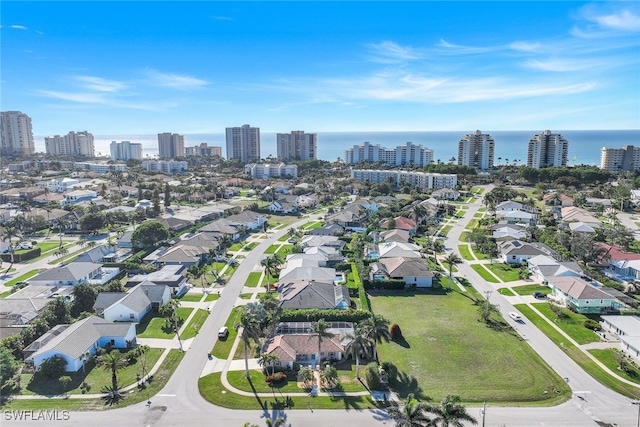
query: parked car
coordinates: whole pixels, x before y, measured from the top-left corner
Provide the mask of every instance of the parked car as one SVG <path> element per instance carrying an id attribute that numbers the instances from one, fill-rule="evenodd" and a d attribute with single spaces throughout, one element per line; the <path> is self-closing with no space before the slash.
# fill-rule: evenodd
<path id="1" fill-rule="evenodd" d="M 543 299 L 547 297 L 547 295 L 543 292 L 535 292 L 534 291 L 533 296 L 538 299 Z"/>
<path id="2" fill-rule="evenodd" d="M 224 326 L 220 328 L 220 329 L 218 332 L 218 338 L 222 339 L 226 339 L 229 333 L 228 327 Z"/>
<path id="3" fill-rule="evenodd" d="M 521 322 L 522 320 L 522 316 L 520 314 L 513 312 L 509 312 L 509 316 L 514 320 L 518 322 Z"/>

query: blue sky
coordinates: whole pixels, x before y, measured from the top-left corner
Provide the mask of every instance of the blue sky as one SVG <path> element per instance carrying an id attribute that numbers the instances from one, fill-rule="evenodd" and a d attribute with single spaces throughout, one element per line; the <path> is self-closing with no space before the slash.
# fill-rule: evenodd
<path id="1" fill-rule="evenodd" d="M 20 110 L 32 116 L 35 135 L 63 134 L 71 130 L 88 130 L 96 134 L 143 134 L 160 132 L 219 133 L 226 127 L 248 123 L 265 131 L 382 131 L 566 129 L 640 129 L 640 2 L 404 2 L 44 2 L 40 3 L 1 1 L 1 110 Z"/>

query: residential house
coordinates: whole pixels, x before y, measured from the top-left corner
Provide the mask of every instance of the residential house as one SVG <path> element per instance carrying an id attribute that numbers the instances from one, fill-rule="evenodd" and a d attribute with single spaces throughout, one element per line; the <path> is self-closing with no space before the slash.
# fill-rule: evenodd
<path id="1" fill-rule="evenodd" d="M 98 196 L 96 191 L 84 189 L 82 190 L 76 190 L 69 192 L 65 194 L 65 198 L 60 203 L 63 207 L 68 205 L 77 204 L 84 201 L 90 201 Z"/>
<path id="2" fill-rule="evenodd" d="M 232 215 L 226 218 L 228 221 L 237 223 L 238 226 L 242 226 L 249 230 L 261 230 L 266 222 L 266 215 L 249 210 L 245 210 L 240 213 Z"/>
<path id="3" fill-rule="evenodd" d="M 526 226 L 535 226 L 539 217 L 537 213 L 532 212 L 523 210 L 515 210 L 511 211 L 506 211 L 495 214 L 502 219 L 501 220 L 507 223 L 514 224 L 523 224 Z"/>
<path id="4" fill-rule="evenodd" d="M 441 199 L 450 200 L 454 201 L 459 199 L 461 195 L 460 191 L 450 188 L 441 188 L 443 189 L 439 189 L 432 192 L 431 196 L 436 199 Z"/>
<path id="5" fill-rule="evenodd" d="M 405 230 L 396 229 L 392 229 L 379 233 L 379 239 L 385 242 L 391 242 L 408 243 L 410 238 L 409 232 Z"/>
<path id="6" fill-rule="evenodd" d="M 134 323 L 111 322 L 96 316 L 90 316 L 69 325 L 58 325 L 24 349 L 25 361 L 32 364 L 38 370 L 42 362 L 54 356 L 61 356 L 67 363 L 66 372 L 76 372 L 82 368 L 86 354 L 95 354 L 98 348 L 109 346 L 113 348 L 128 348 L 136 345 L 136 332 Z"/>
<path id="7" fill-rule="evenodd" d="M 102 285 L 106 283 L 118 274 L 120 270 L 118 267 L 104 267 L 100 264 L 89 262 L 73 262 L 69 264 L 45 270 L 28 280 L 30 284 L 41 285 L 70 286 L 74 286 L 81 283 L 87 283 L 91 284 Z"/>
<path id="8" fill-rule="evenodd" d="M 555 193 L 548 193 L 543 196 L 543 200 L 545 204 L 550 205 L 562 207 L 570 207 L 574 206 L 574 199 L 566 194 L 559 194 L 559 200 L 556 200 Z"/>
<path id="9" fill-rule="evenodd" d="M 551 256 L 557 258 L 557 254 L 552 249 L 545 245 L 537 242 L 529 243 L 518 240 L 509 240 L 498 243 L 498 248 L 500 257 L 504 263 L 511 264 L 520 264 L 536 256 L 541 255 Z"/>
<path id="10" fill-rule="evenodd" d="M 602 316 L 602 324 L 605 330 L 617 336 L 620 341 L 620 348 L 625 354 L 629 355 L 635 359 L 636 363 L 640 362 L 640 316 Z"/>
<path id="11" fill-rule="evenodd" d="M 512 240 L 518 240 L 530 238 L 530 234 L 524 226 L 516 224 L 511 224 L 504 222 L 500 222 L 500 223 L 489 226 L 489 230 L 491 231 L 493 239 L 498 242 Z"/>
<path id="12" fill-rule="evenodd" d="M 171 292 L 168 286 L 164 285 L 158 285 L 148 282 L 143 282 L 132 289 L 128 292 L 117 292 L 99 293 L 93 307 L 97 314 L 107 320 L 116 322 L 117 321 L 140 323 L 145 316 L 153 309 L 157 309 L 167 303 L 171 297 Z"/>
<path id="13" fill-rule="evenodd" d="M 309 281 L 314 280 L 320 282 L 328 282 L 333 283 L 336 276 L 336 271 L 334 268 L 320 267 L 317 261 L 309 259 L 293 259 L 288 262 L 285 268 L 281 270 L 279 277 L 279 282 L 289 282 L 299 280 L 304 280 Z"/>
<path id="14" fill-rule="evenodd" d="M 565 207 L 560 209 L 560 213 L 556 215 L 557 219 L 562 221 L 566 223 L 573 222 L 580 222 L 584 223 L 593 227 L 598 227 L 601 225 L 601 221 L 596 217 L 589 212 L 584 209 L 578 207 L 572 206 L 574 207 Z"/>
<path id="15" fill-rule="evenodd" d="M 617 261 L 609 260 L 609 267 L 612 272 L 624 280 L 640 280 L 640 259 L 625 259 Z"/>
<path id="16" fill-rule="evenodd" d="M 588 234 L 592 234 L 596 232 L 597 227 L 588 224 L 583 222 L 571 222 L 567 224 L 567 225 L 571 232 Z"/>
<path id="17" fill-rule="evenodd" d="M 372 280 L 376 281 L 392 279 L 402 279 L 405 283 L 407 287 L 432 287 L 433 273 L 429 268 L 429 263 L 424 258 L 415 258 L 395 257 L 393 258 L 383 258 L 378 262 L 372 263 L 370 276 Z"/>
<path id="18" fill-rule="evenodd" d="M 302 281 L 280 282 L 278 287 L 279 299 L 279 306 L 283 309 L 348 309 L 350 306 L 350 300 L 347 286 L 337 285 L 332 282 L 307 281 L 301 280 Z"/>
<path id="19" fill-rule="evenodd" d="M 226 235 L 230 236 L 234 242 L 240 240 L 241 236 L 240 231 L 236 225 L 238 223 L 229 220 L 225 218 L 221 218 L 210 223 L 200 228 L 198 231 L 204 233 L 219 237 Z"/>
<path id="20" fill-rule="evenodd" d="M 347 259 L 342 253 L 340 248 L 327 246 L 318 246 L 314 247 L 307 247 L 303 249 L 305 255 L 319 255 L 326 259 L 326 266 L 330 267 L 336 264 L 343 262 Z"/>
<path id="21" fill-rule="evenodd" d="M 285 195 L 278 197 L 278 199 L 273 201 L 267 208 L 269 211 L 274 213 L 289 214 L 298 212 L 298 207 L 296 203 L 297 196 L 293 195 Z"/>
<path id="22" fill-rule="evenodd" d="M 314 236 L 339 236 L 343 235 L 345 231 L 344 227 L 337 224 L 327 224 L 321 227 L 309 230 L 307 234 Z"/>
<path id="23" fill-rule="evenodd" d="M 422 258 L 419 252 L 420 248 L 418 245 L 412 243 L 392 242 L 385 242 L 377 245 L 373 245 L 375 251 L 370 251 L 368 255 L 371 259 L 380 258 L 395 258 L 399 257 L 410 258 Z"/>
<path id="24" fill-rule="evenodd" d="M 76 258 L 75 262 L 105 263 L 108 262 L 116 262 L 118 258 L 115 247 L 111 246 L 98 246 L 88 250 L 88 251 Z"/>
<path id="25" fill-rule="evenodd" d="M 364 230 L 363 224 L 368 217 L 368 210 L 352 204 L 344 207 L 343 209 L 336 212 L 325 217 L 325 221 L 330 224 L 336 224 L 346 229 L 349 229 L 355 231 L 360 231 Z"/>
<path id="26" fill-rule="evenodd" d="M 337 237 L 333 236 L 315 236 L 307 235 L 302 237 L 299 244 L 302 248 L 319 247 L 331 247 L 336 248 L 340 250 L 343 249 L 346 244 L 345 242 Z"/>
<path id="27" fill-rule="evenodd" d="M 591 314 L 610 313 L 618 311 L 623 305 L 620 301 L 599 289 L 591 283 L 579 277 L 556 277 L 547 278 L 548 284 L 552 291 L 553 298 L 573 311 L 583 314 Z"/>
<path id="28" fill-rule="evenodd" d="M 165 285 L 170 287 L 173 294 L 179 294 L 187 289 L 186 277 L 182 274 L 185 270 L 185 265 L 174 264 L 176 265 L 165 265 L 159 270 L 151 273 L 135 275 L 129 279 L 126 285 L 128 287 L 132 287 L 144 282 L 151 282 L 157 285 Z"/>
<path id="29" fill-rule="evenodd" d="M 496 215 L 503 215 L 510 212 L 515 211 L 524 211 L 530 209 L 523 204 L 512 200 L 509 200 L 498 203 L 495 208 Z"/>
<path id="30" fill-rule="evenodd" d="M 534 278 L 546 284 L 548 279 L 552 277 L 580 277 L 584 274 L 582 270 L 576 262 L 560 262 L 546 255 L 539 255 L 527 260 L 527 263 L 529 270 Z"/>
<path id="31" fill-rule="evenodd" d="M 416 222 L 412 219 L 401 216 L 398 216 L 393 219 L 393 223 L 390 219 L 385 219 L 380 222 L 379 226 L 385 229 L 395 229 L 403 230 L 407 232 L 411 235 L 415 234 L 416 226 Z M 391 228 L 390 228 L 390 224 L 395 225 Z"/>
<path id="32" fill-rule="evenodd" d="M 133 248 L 133 245 L 131 239 L 133 232 L 134 231 L 128 231 L 118 238 L 117 239 L 116 243 L 118 247 L 123 248 Z"/>

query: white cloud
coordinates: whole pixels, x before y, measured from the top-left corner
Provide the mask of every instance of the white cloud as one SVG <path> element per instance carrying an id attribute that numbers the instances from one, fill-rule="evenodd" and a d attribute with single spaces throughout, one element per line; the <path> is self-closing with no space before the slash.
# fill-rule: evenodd
<path id="1" fill-rule="evenodd" d="M 21 25 L 11 25 L 10 28 L 15 29 L 23 30 L 27 30 L 29 29 L 25 26 Z"/>
<path id="2" fill-rule="evenodd" d="M 145 73 L 150 80 L 146 80 L 148 84 L 179 89 L 189 89 L 201 87 L 210 84 L 205 80 L 199 79 L 195 77 L 168 73 L 164 73 L 154 70 L 146 70 Z"/>
<path id="3" fill-rule="evenodd" d="M 84 87 L 88 89 L 93 90 L 100 92 L 117 92 L 127 87 L 125 83 L 113 80 L 110 80 L 98 77 L 90 76 L 75 76 L 74 80 L 78 81 Z"/>
<path id="4" fill-rule="evenodd" d="M 632 11 L 627 9 L 610 14 L 592 16 L 591 19 L 596 22 L 601 26 L 617 30 L 630 31 L 640 31 L 640 16 Z"/>
<path id="5" fill-rule="evenodd" d="M 573 59 L 563 59 L 551 58 L 546 60 L 534 59 L 523 62 L 523 65 L 527 68 L 544 71 L 561 72 L 580 71 L 578 70 L 591 69 L 602 64 L 600 61 L 577 60 Z"/>
<path id="6" fill-rule="evenodd" d="M 168 108 L 177 106 L 175 103 L 165 101 L 161 102 L 147 103 L 119 99 L 112 96 L 112 94 L 106 93 L 68 92 L 45 90 L 40 90 L 37 93 L 44 97 L 71 102 L 85 106 L 87 105 L 100 107 L 103 106 L 122 109 L 129 109 L 151 111 L 162 111 Z"/>
<path id="7" fill-rule="evenodd" d="M 414 60 L 423 58 L 424 54 L 411 47 L 403 46 L 391 41 L 382 41 L 384 42 L 365 45 L 373 55 L 372 59 L 377 62 L 386 63 L 396 63 Z"/>
<path id="8" fill-rule="evenodd" d="M 531 52 L 539 51 L 541 47 L 541 43 L 532 43 L 520 41 L 517 41 L 510 44 L 509 47 L 512 49 L 520 51 Z"/>

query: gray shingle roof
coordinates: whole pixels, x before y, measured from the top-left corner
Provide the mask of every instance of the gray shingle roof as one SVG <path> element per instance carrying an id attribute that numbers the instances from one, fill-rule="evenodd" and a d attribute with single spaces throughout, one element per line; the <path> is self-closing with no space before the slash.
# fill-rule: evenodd
<path id="1" fill-rule="evenodd" d="M 280 307 L 287 309 L 304 309 L 308 308 L 329 309 L 336 308 L 341 302 L 345 301 L 348 307 L 350 303 L 347 287 L 336 285 L 332 283 L 307 281 L 291 281 L 293 282 L 282 283 L 278 290 L 280 297 Z"/>
<path id="2" fill-rule="evenodd" d="M 97 269 L 101 268 L 100 264 L 89 262 L 74 262 L 67 265 L 46 270 L 31 279 L 33 281 L 77 281 L 85 277 Z"/>

